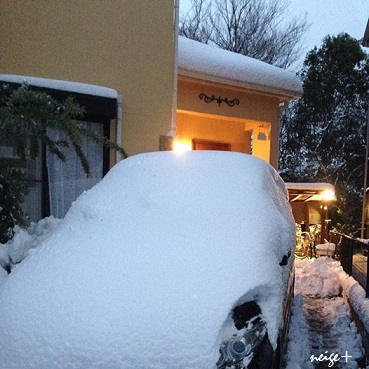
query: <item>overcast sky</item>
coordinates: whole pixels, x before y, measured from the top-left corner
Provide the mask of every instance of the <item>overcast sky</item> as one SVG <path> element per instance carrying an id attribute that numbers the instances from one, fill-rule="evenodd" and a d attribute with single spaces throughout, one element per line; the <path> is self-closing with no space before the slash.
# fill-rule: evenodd
<path id="1" fill-rule="evenodd" d="M 289 3 L 288 11 L 290 17 L 297 16 L 303 17 L 306 13 L 310 27 L 305 36 L 305 52 L 303 56 L 315 46 L 320 46 L 324 37 L 328 34 L 332 35 L 336 35 L 344 31 L 356 39 L 362 39 L 369 16 L 369 0 L 287 0 Z M 191 3 L 191 0 L 180 0 L 180 11 L 188 10 Z"/>

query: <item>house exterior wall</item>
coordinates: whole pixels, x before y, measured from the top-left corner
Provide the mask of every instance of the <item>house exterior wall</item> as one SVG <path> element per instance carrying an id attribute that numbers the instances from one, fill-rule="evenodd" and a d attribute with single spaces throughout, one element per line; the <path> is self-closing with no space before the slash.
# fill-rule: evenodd
<path id="1" fill-rule="evenodd" d="M 180 77 L 178 85 L 178 96 L 177 133 L 180 139 L 189 140 L 193 138 L 204 138 L 229 142 L 232 147 L 232 151 L 250 153 L 250 132 L 253 132 L 253 154 L 271 163 L 276 168 L 278 164 L 279 128 L 279 97 L 264 95 L 238 88 L 222 86 Z M 215 101 L 208 103 L 199 97 L 201 93 L 230 100 L 239 99 L 239 104 L 231 107 L 224 103 L 219 104 Z M 270 140 L 258 142 L 256 138 L 261 124 L 270 127 L 269 136 Z"/>
<path id="2" fill-rule="evenodd" d="M 173 95 L 174 55 L 173 0 L 161 0 L 159 7 L 157 1 L 147 0 L 122 0 L 118 1 L 102 0 L 75 0 L 71 1 L 41 0 L 34 1 L 14 0 L 2 0 L 0 4 L 0 71 L 4 74 L 16 74 L 94 84 L 114 88 L 123 98 L 122 144 L 130 156 L 139 152 L 156 151 L 159 147 L 159 136 L 170 131 Z"/>

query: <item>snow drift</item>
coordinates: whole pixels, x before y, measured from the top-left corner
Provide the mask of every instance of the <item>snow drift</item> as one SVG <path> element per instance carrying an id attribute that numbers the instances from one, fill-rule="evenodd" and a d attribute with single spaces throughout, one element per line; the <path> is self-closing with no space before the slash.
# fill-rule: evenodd
<path id="1" fill-rule="evenodd" d="M 99 184 L 82 194 L 53 233 L 1 282 L 0 289 L 0 369 L 93 369 L 214 368 L 218 357 L 221 328 L 232 308 L 244 300 L 259 299 L 272 343 L 276 341 L 282 308 L 285 277 L 280 261 L 294 246 L 294 224 L 284 184 L 274 169 L 265 162 L 245 154 L 202 151 L 178 156 L 172 152 L 151 153 L 134 156 L 117 164 Z"/>

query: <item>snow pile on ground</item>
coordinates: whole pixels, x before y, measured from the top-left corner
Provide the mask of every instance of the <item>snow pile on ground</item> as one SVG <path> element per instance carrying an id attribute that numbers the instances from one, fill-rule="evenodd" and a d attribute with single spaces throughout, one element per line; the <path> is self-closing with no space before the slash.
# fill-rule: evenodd
<path id="1" fill-rule="evenodd" d="M 38 246 L 54 231 L 61 220 L 51 216 L 46 218 L 45 218 L 36 223 L 31 223 L 29 227 L 25 229 L 18 226 L 14 228 L 15 233 L 13 238 L 5 244 L 0 244 L 0 267 L 5 268 L 21 262 L 25 258 L 29 250 Z M 1 271 L 2 275 L 5 274 Z"/>
<path id="2" fill-rule="evenodd" d="M 303 297 L 301 294 L 297 294 L 293 300 L 291 308 L 291 318 L 289 326 L 288 339 L 288 346 L 286 362 L 286 369 L 313 369 L 313 364 L 306 359 L 310 357 L 310 350 L 308 338 L 308 334 L 309 327 L 304 314 L 303 305 Z"/>
<path id="3" fill-rule="evenodd" d="M 250 300 L 257 300 L 261 306 L 271 342 L 275 344 L 282 311 L 284 280 L 287 267 L 278 265 L 294 246 L 295 227 L 284 184 L 274 169 L 261 160 L 244 154 L 202 151 L 177 156 L 172 152 L 142 154 L 125 160 L 116 165 L 100 183 L 80 196 L 63 220 L 42 245 L 29 254 L 3 281 L 0 288 L 0 369 L 112 369 L 213 368 L 218 358 L 222 327 L 235 306 Z"/>
<path id="4" fill-rule="evenodd" d="M 369 299 L 366 298 L 366 294 L 363 288 L 354 278 L 349 276 L 343 271 L 340 274 L 340 280 L 345 296 L 347 296 L 350 302 L 352 307 L 355 311 L 364 325 L 367 331 L 369 332 Z"/>
<path id="5" fill-rule="evenodd" d="M 322 257 L 317 259 L 312 259 L 296 260 L 295 296 L 292 309 L 292 314 L 290 326 L 288 350 L 288 364 L 286 369 L 308 369 L 313 368 L 310 358 L 312 351 L 312 345 L 315 346 L 313 341 L 320 338 L 311 336 L 310 328 L 308 323 L 308 319 L 314 319 L 314 314 L 318 314 L 324 317 L 325 322 L 328 322 L 331 326 L 330 339 L 335 341 L 335 352 L 340 355 L 344 355 L 346 351 L 352 356 L 346 364 L 341 357 L 346 369 L 354 369 L 358 368 L 357 363 L 354 361 L 362 357 L 362 347 L 361 340 L 351 316 L 348 304 L 340 295 L 342 291 L 341 281 L 347 274 L 343 272 L 339 262 L 329 258 Z M 315 305 L 311 306 L 307 305 L 316 299 L 321 301 Z M 326 343 L 316 341 L 316 346 L 322 347 Z M 331 354 L 330 347 L 326 347 L 328 354 Z M 314 310 L 318 306 L 320 311 Z M 327 367 L 330 362 L 326 361 Z M 325 354 L 324 350 L 321 354 Z"/>
<path id="6" fill-rule="evenodd" d="M 339 278 L 339 273 L 343 270 L 338 262 L 328 258 L 321 257 L 317 259 L 312 259 L 296 260 L 295 265 L 296 278 L 295 281 L 295 293 L 298 294 L 300 293 L 304 295 L 322 297 L 327 297 L 336 296 L 340 293 L 341 289 Z"/>
<path id="7" fill-rule="evenodd" d="M 4 268 L 0 267 L 0 285 L 2 281 L 6 278 L 8 274 L 6 270 Z"/>

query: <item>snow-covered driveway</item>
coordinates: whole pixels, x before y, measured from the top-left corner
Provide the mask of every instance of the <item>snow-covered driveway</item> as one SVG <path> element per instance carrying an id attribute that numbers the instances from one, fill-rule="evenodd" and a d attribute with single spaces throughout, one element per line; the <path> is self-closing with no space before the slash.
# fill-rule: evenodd
<path id="1" fill-rule="evenodd" d="M 339 277 L 343 272 L 338 262 L 328 258 L 321 258 L 309 260 L 296 260 L 295 298 L 293 304 L 290 328 L 287 364 L 286 369 L 338 368 L 351 369 L 364 368 L 358 364 L 363 356 L 363 349 L 360 336 L 352 319 L 348 303 L 342 296 L 342 290 Z"/>

